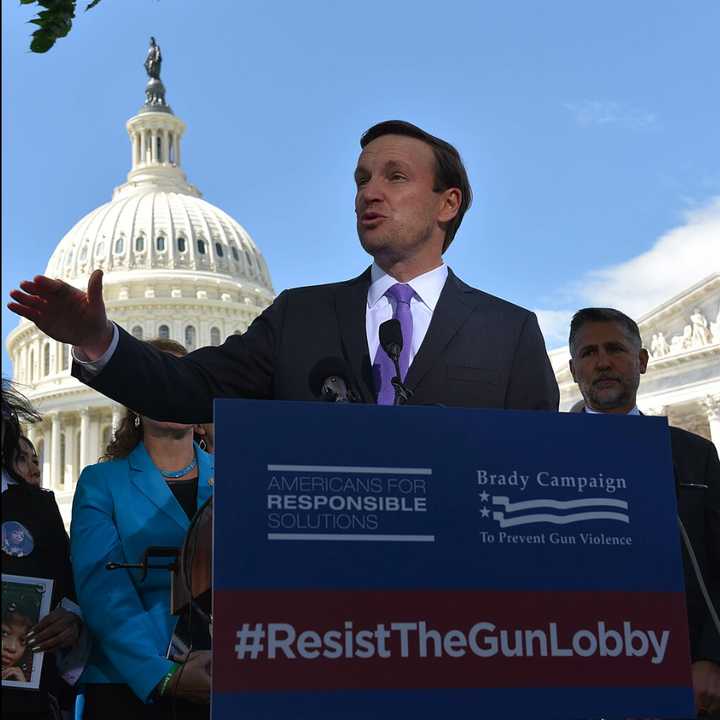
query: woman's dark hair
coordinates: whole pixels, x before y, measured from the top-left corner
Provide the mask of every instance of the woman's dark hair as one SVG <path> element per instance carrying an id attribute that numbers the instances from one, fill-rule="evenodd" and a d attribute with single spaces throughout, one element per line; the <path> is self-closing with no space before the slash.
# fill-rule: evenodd
<path id="1" fill-rule="evenodd" d="M 27 485 L 26 481 L 14 469 L 21 433 L 20 422 L 31 423 L 41 420 L 41 416 L 34 408 L 30 402 L 9 379 L 2 377 L 2 469 L 9 474 L 12 479 L 20 484 Z"/>
<path id="2" fill-rule="evenodd" d="M 113 438 L 106 448 L 104 453 L 100 458 L 100 462 L 110 461 L 127 457 L 143 439 L 144 435 L 142 422 L 139 421 L 140 415 L 134 411 L 126 408 L 125 413 L 121 420 Z M 178 342 L 169 339 L 158 338 L 144 341 L 161 351 L 178 356 L 184 356 L 188 354 L 186 348 Z"/>
<path id="3" fill-rule="evenodd" d="M 406 121 L 396 120 L 389 120 L 377 124 L 365 131 L 360 140 L 360 144 L 363 149 L 372 141 L 384 135 L 398 135 L 410 137 L 420 140 L 430 146 L 435 158 L 435 184 L 433 188 L 433 192 L 442 192 L 451 188 L 458 188 L 461 192 L 461 202 L 457 214 L 447 225 L 446 234 L 442 250 L 445 252 L 451 243 L 462 221 L 464 215 L 472 203 L 472 192 L 468 176 L 460 155 L 456 148 L 449 143 L 428 133 L 420 128 Z"/>

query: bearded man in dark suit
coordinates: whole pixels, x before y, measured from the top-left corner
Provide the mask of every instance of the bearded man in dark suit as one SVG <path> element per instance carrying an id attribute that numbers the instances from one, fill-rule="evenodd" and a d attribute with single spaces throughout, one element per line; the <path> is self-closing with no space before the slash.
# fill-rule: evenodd
<path id="1" fill-rule="evenodd" d="M 643 347 L 637 324 L 625 314 L 611 308 L 586 308 L 577 312 L 572 319 L 570 334 L 570 371 L 584 398 L 584 406 L 577 411 L 592 414 L 611 414 L 640 415 L 636 400 L 641 375 L 646 372 L 649 356 Z M 669 430 L 677 491 L 679 515 L 697 559 L 699 567 L 714 607 L 720 609 L 720 464 L 714 444 L 695 434 L 671 426 Z M 683 555 L 692 662 L 692 675 L 696 706 L 700 714 L 720 715 L 720 634 L 703 596 L 700 584 L 687 551 L 683 544 Z"/>
<path id="2" fill-rule="evenodd" d="M 380 323 L 393 317 L 400 321 L 404 342 L 400 362 L 401 378 L 412 393 L 411 403 L 476 407 L 556 410 L 559 394 L 535 314 L 464 284 L 443 262 L 442 255 L 450 244 L 471 201 L 470 181 L 455 147 L 403 121 L 388 121 L 370 128 L 361 139 L 362 151 L 355 171 L 357 228 L 362 246 L 375 260 L 361 276 L 346 282 L 284 291 L 252 324 L 243 336 L 230 336 L 222 346 L 203 348 L 178 359 L 137 340 L 108 321 L 102 299 L 102 272 L 94 271 L 86 294 L 62 282 L 39 276 L 12 292 L 11 310 L 31 320 L 52 338 L 74 345 L 73 375 L 136 412 L 160 419 L 195 423 L 212 422 L 212 401 L 218 397 L 299 400 L 315 400 L 319 391 L 313 379 L 325 367 L 327 374 L 341 374 L 360 402 L 390 404 L 394 401 L 393 369 L 377 338 Z"/>

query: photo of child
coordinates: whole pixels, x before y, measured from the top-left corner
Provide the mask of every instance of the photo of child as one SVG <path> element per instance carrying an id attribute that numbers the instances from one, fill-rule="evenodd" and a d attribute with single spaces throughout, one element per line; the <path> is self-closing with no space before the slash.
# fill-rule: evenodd
<path id="1" fill-rule="evenodd" d="M 34 547 L 34 543 L 31 533 L 21 524 L 14 521 L 10 521 L 2 524 L 2 550 L 9 555 L 19 557 L 24 557 L 30 554 Z"/>
<path id="2" fill-rule="evenodd" d="M 2 668 L 1 672 L 2 686 L 16 687 L 32 689 L 39 687 L 43 658 L 43 653 L 33 653 L 27 645 L 26 635 L 39 620 L 49 612 L 52 590 L 52 580 L 7 575 L 2 574 L 2 647 L 1 652 Z"/>

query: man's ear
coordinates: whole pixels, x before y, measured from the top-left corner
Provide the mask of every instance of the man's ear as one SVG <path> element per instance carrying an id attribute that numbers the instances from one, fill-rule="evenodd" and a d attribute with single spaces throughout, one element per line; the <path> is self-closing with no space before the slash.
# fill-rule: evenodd
<path id="1" fill-rule="evenodd" d="M 449 188 L 443 192 L 443 204 L 438 218 L 438 222 L 450 222 L 455 218 L 460 208 L 460 205 L 462 201 L 462 193 L 459 188 Z"/>
<path id="2" fill-rule="evenodd" d="M 640 370 L 640 374 L 645 374 L 649 360 L 649 356 L 648 352 L 645 348 L 641 348 L 639 355 Z"/>
<path id="3" fill-rule="evenodd" d="M 569 368 L 574 381 L 577 383 L 577 380 L 575 372 L 574 363 L 572 358 L 570 358 L 569 363 Z"/>

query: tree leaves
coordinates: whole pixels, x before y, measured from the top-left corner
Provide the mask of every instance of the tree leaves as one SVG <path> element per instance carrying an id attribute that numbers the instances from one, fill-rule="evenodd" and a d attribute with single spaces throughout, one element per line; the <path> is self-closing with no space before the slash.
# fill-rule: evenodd
<path id="1" fill-rule="evenodd" d="M 57 39 L 67 36 L 72 27 L 72 21 L 75 15 L 77 0 L 19 0 L 22 5 L 36 4 L 43 8 L 36 17 L 28 22 L 39 27 L 32 35 L 30 50 L 35 53 L 45 53 L 54 45 Z M 96 6 L 101 0 L 93 0 L 85 7 L 86 12 Z"/>

